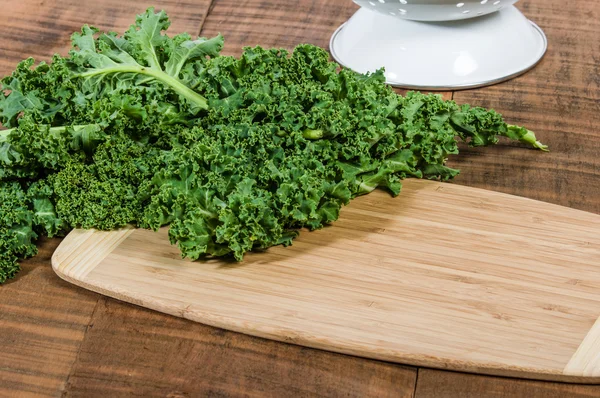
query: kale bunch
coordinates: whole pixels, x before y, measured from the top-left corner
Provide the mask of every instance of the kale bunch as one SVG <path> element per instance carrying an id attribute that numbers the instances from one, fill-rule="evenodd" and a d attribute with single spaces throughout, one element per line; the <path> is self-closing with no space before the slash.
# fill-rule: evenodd
<path id="1" fill-rule="evenodd" d="M 302 228 L 317 229 L 336 221 L 342 207 L 356 197 L 380 188 L 398 196 L 403 178 L 452 179 L 459 171 L 445 165 L 449 155 L 458 154 L 457 139 L 476 147 L 496 144 L 501 135 L 545 151 L 530 130 L 506 124 L 501 115 L 494 111 L 444 100 L 438 95 L 411 92 L 401 97 L 386 85 L 382 70 L 369 74 L 358 74 L 329 61 L 328 52 L 314 45 L 298 45 L 291 54 L 282 49 L 246 48 L 239 58 L 220 55 L 224 37 L 194 39 L 186 33 L 170 37 L 164 34 L 170 23 L 166 14 L 149 9 L 121 36 L 113 32 L 102 33 L 87 25 L 72 36 L 73 48 L 66 57 L 55 55 L 50 63 L 24 59 L 0 85 L 0 159 L 0 284 L 18 272 L 18 260 L 36 254 L 35 240 L 40 236 L 62 236 L 74 228 L 115 229 L 129 224 L 155 230 L 169 224 L 169 238 L 189 259 L 229 255 L 240 261 L 247 251 L 290 243 Z"/>

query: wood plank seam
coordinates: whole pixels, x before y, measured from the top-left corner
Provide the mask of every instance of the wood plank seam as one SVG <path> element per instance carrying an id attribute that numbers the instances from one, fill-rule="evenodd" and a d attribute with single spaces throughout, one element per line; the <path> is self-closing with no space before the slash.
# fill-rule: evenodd
<path id="1" fill-rule="evenodd" d="M 210 14 L 214 8 L 216 0 L 209 0 L 209 5 L 208 3 L 207 11 L 204 15 L 199 24 L 199 26 L 196 30 L 197 34 L 195 35 L 199 37 L 202 33 L 202 30 L 204 26 L 205 22 Z"/>
<path id="2" fill-rule="evenodd" d="M 417 370 L 415 376 L 414 389 L 412 394 L 412 398 L 417 398 L 417 391 L 419 380 L 419 375 L 422 369 L 425 369 L 421 367 L 417 367 Z"/>
<path id="3" fill-rule="evenodd" d="M 68 388 L 71 377 L 73 373 L 74 368 L 78 362 L 81 354 L 84 341 L 91 326 L 95 315 L 98 309 L 100 301 L 104 298 L 100 295 L 98 295 L 96 303 L 87 323 L 85 331 L 77 349 L 77 353 L 69 369 L 65 382 L 63 386 L 63 393 Z"/>

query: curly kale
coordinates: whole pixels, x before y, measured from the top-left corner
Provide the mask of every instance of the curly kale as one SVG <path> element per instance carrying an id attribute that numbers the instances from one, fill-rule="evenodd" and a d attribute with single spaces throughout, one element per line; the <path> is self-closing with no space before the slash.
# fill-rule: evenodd
<path id="1" fill-rule="evenodd" d="M 337 220 L 341 209 L 354 198 L 380 188 L 398 196 L 405 178 L 451 179 L 459 173 L 445 164 L 449 156 L 458 153 L 457 139 L 476 147 L 496 144 L 500 135 L 545 150 L 529 129 L 508 125 L 497 112 L 444 100 L 438 95 L 411 92 L 401 97 L 386 85 L 382 69 L 373 74 L 358 74 L 329 61 L 328 52 L 314 45 L 300 45 L 291 53 L 281 49 L 246 48 L 240 57 L 221 56 L 223 37 L 194 39 L 185 33 L 171 37 L 164 34 L 170 23 L 165 13 L 147 9 L 124 34 L 102 33 L 87 25 L 72 37 L 73 48 L 66 57 L 55 55 L 50 63 L 35 64 L 32 59 L 23 60 L 0 85 L 0 153 L 0 284 L 18 272 L 18 260 L 36 254 L 35 240 L 39 235 L 60 236 L 75 228 L 117 229 L 127 224 L 155 230 L 168 225 L 170 241 L 180 248 L 182 255 L 192 259 L 230 255 L 241 261 L 246 252 L 292 242 L 302 228 L 318 229 Z"/>
<path id="2" fill-rule="evenodd" d="M 38 236 L 34 231 L 34 210 L 30 207 L 26 192 L 22 188 L 18 182 L 0 182 L 0 281 L 5 281 L 6 279 L 14 277 L 19 269 L 17 262 L 19 258 L 28 257 L 37 254 L 37 249 L 33 242 Z"/>

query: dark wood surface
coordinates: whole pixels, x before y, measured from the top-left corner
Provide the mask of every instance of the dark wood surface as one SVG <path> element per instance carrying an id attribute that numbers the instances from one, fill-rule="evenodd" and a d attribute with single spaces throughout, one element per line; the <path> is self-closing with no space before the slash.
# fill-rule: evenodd
<path id="1" fill-rule="evenodd" d="M 347 356 L 255 338 L 186 321 L 103 297 L 63 282 L 51 270 L 50 257 L 59 239 L 41 241 L 40 255 L 25 262 L 18 278 L 0 287 L 0 396 L 154 397 L 264 397 L 303 397 L 307 396 L 358 397 L 599 397 L 600 387 L 510 379 L 415 368 Z M 600 4 L 595 0 L 580 0 L 567 3 L 560 0 L 522 0 L 517 6 L 546 31 L 550 45 L 546 56 L 536 69 L 510 82 L 481 89 L 448 93 L 458 102 L 496 108 L 508 121 L 531 127 L 552 150 L 548 155 L 520 148 L 512 143 L 482 150 L 465 149 L 450 162 L 463 170 L 456 183 L 501 191 L 600 213 L 600 12 Z M 171 0 L 154 3 L 167 11 L 173 20 L 172 31 L 209 36 L 219 32 L 226 36 L 226 54 L 239 54 L 242 46 L 260 45 L 292 48 L 303 41 L 326 47 L 331 33 L 358 8 L 349 0 L 221 0 L 179 1 Z M 85 22 L 103 29 L 122 31 L 150 4 L 142 1 L 93 0 L 2 0 L 3 22 L 0 26 L 0 76 L 10 72 L 21 58 L 32 55 L 41 60 L 56 52 L 67 52 L 69 35 Z"/>

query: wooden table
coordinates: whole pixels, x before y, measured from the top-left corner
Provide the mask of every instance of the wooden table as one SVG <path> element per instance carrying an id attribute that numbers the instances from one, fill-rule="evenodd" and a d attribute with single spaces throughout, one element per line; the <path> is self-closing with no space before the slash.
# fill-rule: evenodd
<path id="1" fill-rule="evenodd" d="M 50 257 L 60 240 L 42 240 L 39 256 L 25 262 L 18 278 L 0 288 L 0 396 L 52 396 L 111 397 L 129 395 L 148 397 L 243 396 L 301 397 L 308 396 L 383 397 L 600 397 L 600 386 L 572 385 L 480 376 L 390 364 L 274 342 L 216 329 L 129 305 L 75 287 L 56 278 L 50 266 Z M 600 213 L 600 4 L 595 0 L 564 1 L 560 0 L 522 0 L 517 6 L 546 31 L 549 41 L 548 53 L 536 69 L 515 80 L 488 88 L 444 94 L 458 102 L 493 107 L 513 123 L 529 126 L 553 152 L 544 154 L 504 145 L 483 150 L 465 148 L 451 163 L 463 170 L 456 183 L 486 188 Z M 210 36 L 220 32 L 226 37 L 226 54 L 239 54 L 242 46 L 257 45 L 293 48 L 297 43 L 308 42 L 326 47 L 332 32 L 358 8 L 349 0 L 168 0 L 157 2 L 173 19 L 172 31 Z M 28 55 L 47 60 L 53 52 L 67 53 L 70 34 L 85 23 L 122 32 L 149 3 L 139 0 L 2 0 L 2 23 L 0 27 L 0 76 L 10 72 L 17 62 Z"/>

